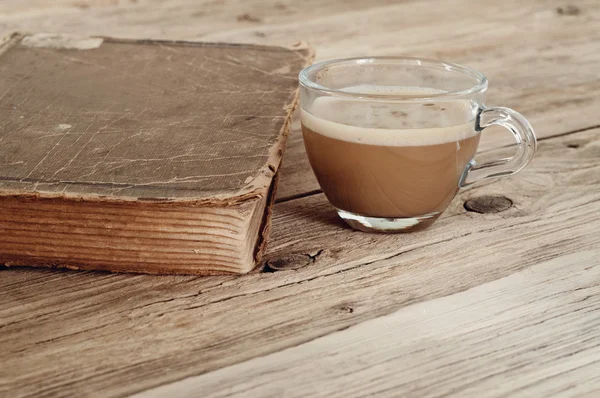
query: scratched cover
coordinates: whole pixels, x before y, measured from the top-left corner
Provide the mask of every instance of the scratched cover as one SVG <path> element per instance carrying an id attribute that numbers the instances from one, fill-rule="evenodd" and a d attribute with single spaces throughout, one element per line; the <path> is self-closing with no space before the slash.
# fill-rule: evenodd
<path id="1" fill-rule="evenodd" d="M 281 161 L 287 127 L 297 96 L 297 74 L 311 61 L 311 50 L 301 44 L 289 48 L 232 44 L 120 40 L 109 38 L 84 38 L 61 35 L 41 35 L 24 36 L 15 34 L 5 40 L 0 50 L 0 195 L 31 194 L 38 196 L 109 200 L 189 201 L 228 201 L 265 194 Z"/>

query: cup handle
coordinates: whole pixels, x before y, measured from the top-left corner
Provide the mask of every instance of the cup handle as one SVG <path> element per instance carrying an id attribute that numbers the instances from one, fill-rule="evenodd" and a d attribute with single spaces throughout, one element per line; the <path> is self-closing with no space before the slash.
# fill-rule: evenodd
<path id="1" fill-rule="evenodd" d="M 503 107 L 492 107 L 480 110 L 476 123 L 476 131 L 482 131 L 487 127 L 494 125 L 498 125 L 504 127 L 512 133 L 516 141 L 517 151 L 512 157 L 500 159 L 480 164 L 473 160 L 466 167 L 459 184 L 460 187 L 465 187 L 487 178 L 492 178 L 511 175 L 516 173 L 523 169 L 532 159 L 537 147 L 537 140 L 533 130 L 529 122 L 519 113 L 511 109 Z"/>

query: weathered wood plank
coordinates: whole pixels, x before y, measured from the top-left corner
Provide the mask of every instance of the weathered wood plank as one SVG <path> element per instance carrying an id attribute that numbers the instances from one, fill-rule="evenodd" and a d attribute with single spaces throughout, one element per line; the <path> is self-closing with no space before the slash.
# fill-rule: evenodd
<path id="1" fill-rule="evenodd" d="M 350 231 L 341 224 L 321 194 L 286 202 L 276 206 L 269 268 L 297 270 L 235 277 L 156 277 L 42 270 L 0 269 L 0 396 L 77 396 L 101 392 L 105 396 L 124 395 L 269 354 L 402 309 L 408 305 L 451 295 L 507 276 L 555 257 L 587 250 L 600 251 L 599 129 L 542 142 L 540 154 L 520 176 L 465 190 L 433 229 L 416 234 L 396 236 L 369 235 Z M 110 0 L 67 0 L 27 2 L 4 0 L 0 9 L 0 32 L 19 30 L 176 39 L 226 40 L 279 44 L 308 40 L 317 48 L 318 59 L 370 54 L 427 56 L 463 63 L 483 71 L 492 80 L 488 103 L 513 107 L 527 115 L 542 138 L 599 125 L 598 107 L 600 30 L 600 4 L 593 0 L 577 1 L 578 12 L 557 12 L 566 3 L 556 0 L 481 2 L 475 7 L 466 7 L 464 1 L 381 1 L 374 5 L 363 1 L 331 2 L 282 0 L 278 1 Z M 305 194 L 316 187 L 304 154 L 299 134 L 293 134 L 288 147 L 279 198 Z M 483 214 L 465 212 L 462 202 L 487 195 L 508 197 L 514 205 L 503 212 Z M 507 135 L 485 139 L 484 149 L 508 143 Z M 573 378 L 587 375 L 584 367 Z"/>
<path id="2" fill-rule="evenodd" d="M 405 307 L 396 312 L 282 351 L 142 393 L 138 397 L 192 397 L 203 391 L 203 397 L 299 397 L 316 396 L 339 397 L 362 396 L 455 396 L 459 397 L 578 396 L 600 391 L 600 336 L 597 332 L 600 325 L 600 251 L 589 251 L 558 257 L 505 277 L 456 294 Z"/>
<path id="3" fill-rule="evenodd" d="M 561 255 L 600 248 L 598 203 L 600 199 L 600 129 L 542 141 L 538 158 L 518 177 L 465 190 L 432 229 L 409 235 L 370 235 L 344 228 L 321 194 L 276 205 L 273 236 L 269 257 L 282 267 L 298 268 L 293 271 L 254 274 L 239 278 L 156 277 L 11 269 L 0 271 L 0 333 L 4 349 L 0 353 L 3 371 L 0 381 L 0 392 L 19 393 L 23 396 L 80 395 L 102 390 L 105 396 L 123 395 L 206 372 L 280 350 L 398 310 L 408 305 L 453 294 L 506 276 Z M 508 197 L 514 205 L 504 212 L 483 214 L 466 212 L 461 205 L 467 199 L 493 194 Z"/>

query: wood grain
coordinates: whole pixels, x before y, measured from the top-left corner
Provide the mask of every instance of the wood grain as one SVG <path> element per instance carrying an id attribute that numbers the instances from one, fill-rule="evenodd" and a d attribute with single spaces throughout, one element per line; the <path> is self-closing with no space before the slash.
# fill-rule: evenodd
<path id="1" fill-rule="evenodd" d="M 296 397 L 319 396 L 336 397 L 359 396 L 438 396 L 453 395 L 465 397 L 546 396 L 578 396 L 600 392 L 600 336 L 596 332 L 600 326 L 600 252 L 588 251 L 555 258 L 511 275 L 455 294 L 405 307 L 398 311 L 288 349 L 142 393 L 135 397 L 193 397 L 202 392 L 204 397 Z"/>
<path id="2" fill-rule="evenodd" d="M 530 166 L 516 177 L 489 182 L 462 192 L 431 230 L 400 236 L 372 235 L 351 231 L 342 224 L 317 188 L 305 157 L 300 134 L 292 133 L 287 149 L 265 272 L 241 277 L 157 277 L 43 270 L 11 269 L 0 271 L 0 345 L 9 349 L 0 350 L 0 396 L 125 396 L 165 384 L 164 393 L 187 393 L 186 385 L 205 396 L 243 391 L 276 395 L 285 380 L 296 395 L 318 396 L 312 389 L 322 386 L 330 395 L 357 396 L 372 393 L 412 396 L 460 396 L 489 394 L 524 396 L 598 396 L 597 341 L 598 254 L 600 250 L 600 137 L 598 108 L 600 29 L 600 4 L 593 0 L 570 2 L 550 0 L 479 2 L 476 8 L 463 0 L 344 2 L 296 1 L 92 0 L 22 1 L 6 0 L 0 11 L 0 31 L 22 30 L 179 39 L 204 39 L 283 44 L 306 40 L 316 47 L 318 59 L 364 55 L 410 55 L 440 58 L 469 65 L 485 73 L 491 81 L 488 104 L 514 107 L 527 116 L 542 139 L 539 153 Z M 511 200 L 511 207 L 496 213 L 467 212 L 463 202 L 496 195 Z M 496 149 L 511 142 L 499 129 L 485 133 L 482 156 L 510 155 L 510 150 Z M 192 377 L 170 389 L 169 383 Z"/>
<path id="3" fill-rule="evenodd" d="M 273 240 L 267 255 L 271 261 L 292 262 L 315 257 L 296 270 L 255 274 L 240 278 L 151 277 L 86 273 L 61 273 L 16 269 L 3 270 L 0 285 L 2 345 L 11 348 L 0 353 L 5 373 L 0 391 L 19 392 L 21 396 L 82 395 L 102 391 L 104 395 L 121 396 L 203 373 L 291 347 L 423 301 L 444 297 L 502 278 L 555 257 L 583 251 L 597 251 L 600 246 L 598 203 L 600 199 L 600 129 L 542 141 L 537 159 L 518 177 L 465 190 L 432 229 L 409 235 L 370 235 L 349 230 L 338 220 L 322 194 L 278 204 L 274 216 Z M 462 207 L 464 200 L 500 192 L 515 204 L 505 212 L 482 214 L 468 212 Z M 502 155 L 503 149 L 492 152 L 493 157 Z M 46 361 L 53 363 L 52 367 L 38 366 Z M 568 148 L 578 142 L 579 148 Z"/>

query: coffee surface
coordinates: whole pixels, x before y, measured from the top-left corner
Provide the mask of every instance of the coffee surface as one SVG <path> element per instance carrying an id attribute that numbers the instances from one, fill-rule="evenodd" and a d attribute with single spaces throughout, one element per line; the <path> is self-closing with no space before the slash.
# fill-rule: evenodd
<path id="1" fill-rule="evenodd" d="M 458 189 L 459 180 L 467 164 L 475 155 L 479 140 L 479 134 L 474 128 L 470 103 L 463 101 L 402 104 L 382 101 L 366 102 L 349 98 L 319 97 L 310 105 L 310 112 L 302 108 L 302 129 L 307 153 L 316 176 L 327 198 L 336 208 L 364 216 L 389 218 L 412 217 L 441 212 L 446 208 Z M 351 92 L 400 93 L 409 96 L 424 95 L 423 89 L 357 86 L 346 90 Z M 425 93 L 436 94 L 433 90 Z"/>

